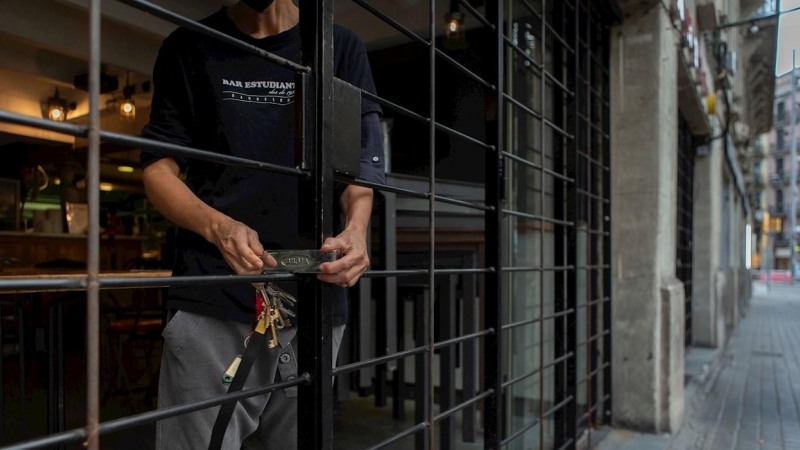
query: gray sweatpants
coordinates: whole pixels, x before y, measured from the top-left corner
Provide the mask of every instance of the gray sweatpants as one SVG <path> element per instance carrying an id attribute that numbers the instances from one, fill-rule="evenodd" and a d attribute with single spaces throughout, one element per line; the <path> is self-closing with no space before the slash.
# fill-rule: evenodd
<path id="1" fill-rule="evenodd" d="M 197 401 L 224 394 L 228 388 L 221 380 L 224 372 L 237 354 L 244 353 L 243 340 L 253 328 L 246 324 L 218 319 L 179 310 L 168 323 L 163 333 L 164 345 L 160 372 L 158 408 Z M 226 450 L 275 449 L 296 450 L 296 435 L 297 387 L 285 390 L 249 398 L 238 402 L 225 436 L 222 448 Z M 216 407 L 157 422 L 156 449 L 163 450 L 204 449 L 208 447 L 211 432 L 220 407 Z M 264 357 L 256 360 L 247 378 L 244 389 L 261 387 L 279 380 L 288 380 L 297 376 L 295 327 L 279 331 L 280 347 L 273 349 L 263 347 Z M 332 340 L 334 366 L 345 326 L 333 327 Z"/>

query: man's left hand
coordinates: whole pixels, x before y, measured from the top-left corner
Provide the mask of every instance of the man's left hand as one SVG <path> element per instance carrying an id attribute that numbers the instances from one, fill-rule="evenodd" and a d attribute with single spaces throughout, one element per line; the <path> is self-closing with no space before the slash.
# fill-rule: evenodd
<path id="1" fill-rule="evenodd" d="M 334 238 L 326 239 L 320 251 L 327 252 L 337 250 L 343 254 L 341 258 L 333 262 L 320 264 L 320 269 L 322 273 L 317 276 L 319 280 L 344 287 L 352 287 L 367 269 L 370 263 L 367 252 L 366 237 L 364 232 L 351 230 L 346 230 Z"/>

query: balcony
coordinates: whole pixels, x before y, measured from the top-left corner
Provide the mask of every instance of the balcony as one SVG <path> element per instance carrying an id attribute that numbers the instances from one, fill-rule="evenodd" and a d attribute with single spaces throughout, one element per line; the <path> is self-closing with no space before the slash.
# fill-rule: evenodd
<path id="1" fill-rule="evenodd" d="M 790 175 L 783 172 L 775 172 L 770 174 L 769 180 L 771 185 L 776 186 L 780 186 L 789 183 L 790 179 Z"/>
<path id="2" fill-rule="evenodd" d="M 783 205 L 780 205 L 776 206 L 774 205 L 769 207 L 769 213 L 771 217 L 782 217 L 786 218 L 787 214 L 786 210 Z"/>
<path id="3" fill-rule="evenodd" d="M 789 153 L 790 149 L 789 143 L 785 142 L 780 145 L 776 144 L 771 144 L 770 149 L 770 156 L 783 156 Z"/>

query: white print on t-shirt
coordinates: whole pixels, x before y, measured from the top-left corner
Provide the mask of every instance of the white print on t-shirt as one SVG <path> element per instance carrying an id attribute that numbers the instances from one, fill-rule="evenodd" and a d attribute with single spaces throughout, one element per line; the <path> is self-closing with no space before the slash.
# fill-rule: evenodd
<path id="1" fill-rule="evenodd" d="M 243 81 L 222 79 L 223 86 L 227 86 L 246 89 L 259 89 L 263 91 L 259 92 L 252 91 L 248 92 L 243 92 L 236 90 L 223 90 L 223 100 L 250 103 L 265 103 L 284 106 L 294 103 L 295 87 L 295 82 L 269 81 Z"/>

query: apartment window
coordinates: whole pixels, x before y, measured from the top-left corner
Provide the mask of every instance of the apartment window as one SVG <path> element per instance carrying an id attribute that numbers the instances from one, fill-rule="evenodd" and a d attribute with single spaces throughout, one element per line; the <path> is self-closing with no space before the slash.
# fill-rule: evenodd
<path id="1" fill-rule="evenodd" d="M 782 101 L 777 103 L 777 121 L 781 121 L 785 120 L 786 116 L 786 113 L 785 102 Z"/>

